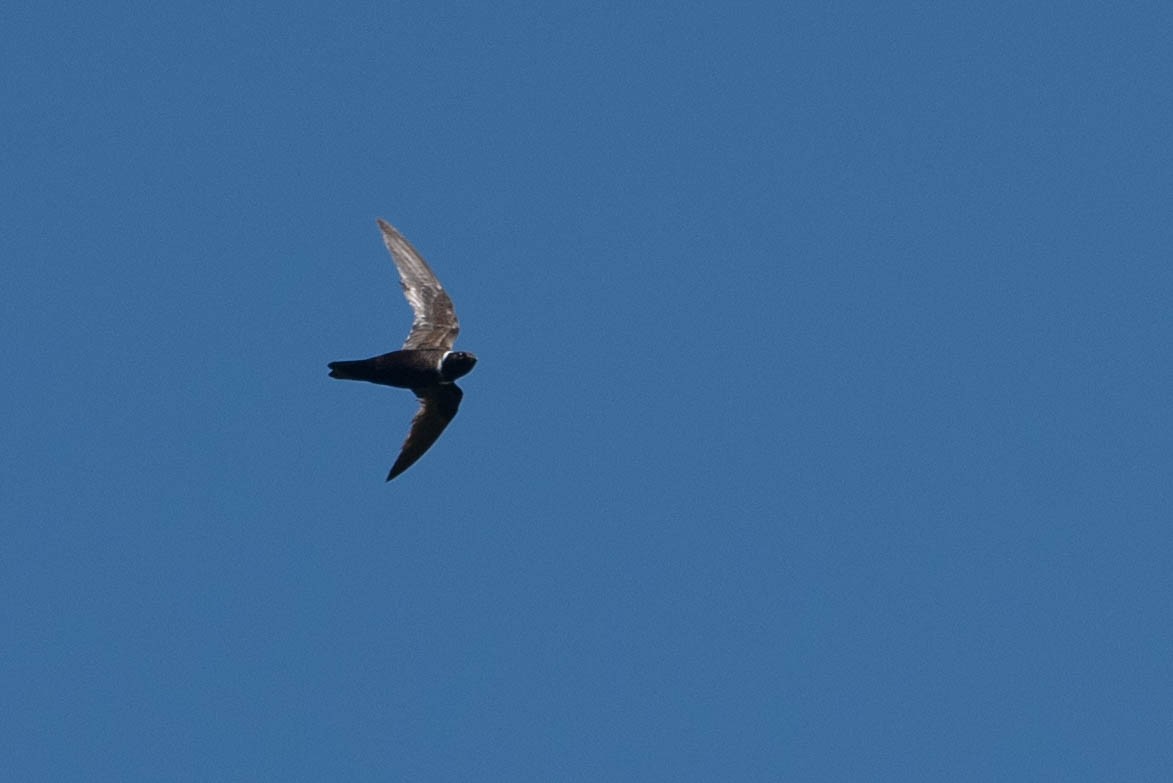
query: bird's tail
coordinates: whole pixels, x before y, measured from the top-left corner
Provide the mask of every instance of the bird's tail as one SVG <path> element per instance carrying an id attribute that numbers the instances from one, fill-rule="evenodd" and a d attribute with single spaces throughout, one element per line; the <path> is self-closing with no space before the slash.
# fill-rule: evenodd
<path id="1" fill-rule="evenodd" d="M 337 361 L 328 364 L 330 377 L 338 379 L 359 380 L 367 381 L 372 379 L 373 363 L 369 360 Z"/>

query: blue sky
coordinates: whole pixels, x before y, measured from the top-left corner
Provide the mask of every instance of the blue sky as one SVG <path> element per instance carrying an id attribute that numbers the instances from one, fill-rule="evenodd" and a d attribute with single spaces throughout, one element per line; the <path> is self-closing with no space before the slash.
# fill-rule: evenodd
<path id="1" fill-rule="evenodd" d="M 9 780 L 788 780 L 1162 780 L 1173 776 L 1171 299 L 1173 70 L 1169 5 L 852 3 L 452 3 L 54 4 L 17 1 L 0 10 L 2 132 L 0 342 L 3 657 L 0 765 Z M 479 355 L 459 416 L 434 448 L 399 480 L 383 483 L 416 405 L 408 392 L 328 379 L 325 363 L 398 349 L 411 321 L 374 218 L 395 223 L 427 257 L 454 298 L 464 328 L 458 346 Z"/>

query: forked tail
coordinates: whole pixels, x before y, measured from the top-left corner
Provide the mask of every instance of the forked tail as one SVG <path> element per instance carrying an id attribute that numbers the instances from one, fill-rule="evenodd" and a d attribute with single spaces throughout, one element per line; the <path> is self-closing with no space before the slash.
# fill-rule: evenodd
<path id="1" fill-rule="evenodd" d="M 373 368 L 371 360 L 356 360 L 354 361 L 336 361 L 328 364 L 330 377 L 338 379 L 357 380 L 368 381 L 372 379 L 372 372 Z"/>

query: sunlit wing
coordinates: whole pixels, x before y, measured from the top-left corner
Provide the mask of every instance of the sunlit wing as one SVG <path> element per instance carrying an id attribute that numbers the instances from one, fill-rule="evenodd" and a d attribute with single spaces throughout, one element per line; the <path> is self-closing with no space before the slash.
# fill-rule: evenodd
<path id="1" fill-rule="evenodd" d="M 459 323 L 451 300 L 422 256 L 394 227 L 380 219 L 377 223 L 383 234 L 384 241 L 392 257 L 398 271 L 405 296 L 414 313 L 412 328 L 403 345 L 403 349 L 451 349 L 459 332 Z"/>

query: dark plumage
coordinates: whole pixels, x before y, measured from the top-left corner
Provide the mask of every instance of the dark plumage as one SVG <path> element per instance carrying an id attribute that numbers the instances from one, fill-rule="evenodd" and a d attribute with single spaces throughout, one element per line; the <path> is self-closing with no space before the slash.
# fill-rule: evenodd
<path id="1" fill-rule="evenodd" d="M 413 325 L 402 349 L 363 360 L 329 362 L 330 377 L 349 380 L 359 380 L 412 390 L 421 402 L 399 456 L 386 478 L 390 481 L 416 462 L 437 439 L 457 412 L 464 393 L 453 382 L 471 371 L 477 360 L 472 353 L 451 351 L 460 329 L 452 302 L 423 258 L 397 230 L 382 220 L 377 220 L 387 247 L 397 268 L 405 296 L 414 311 Z"/>

